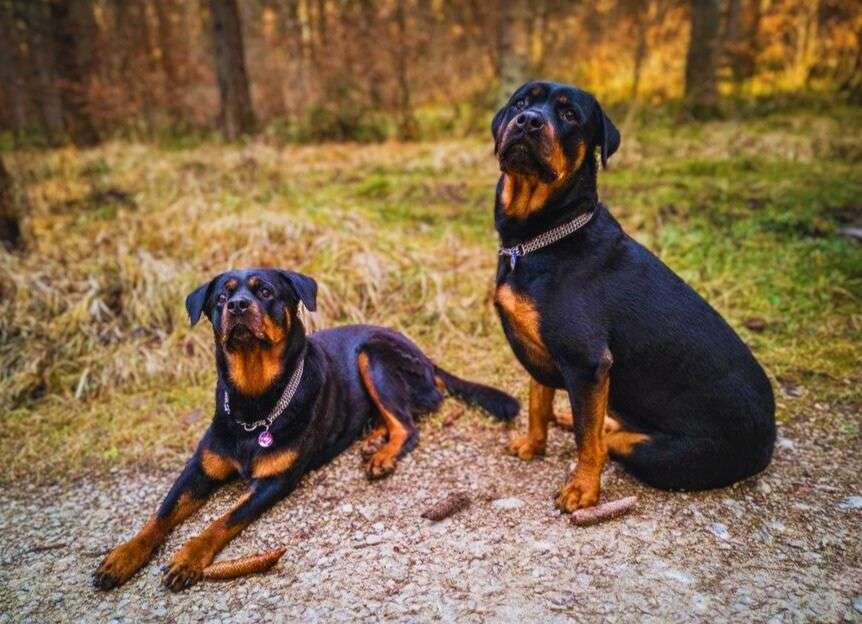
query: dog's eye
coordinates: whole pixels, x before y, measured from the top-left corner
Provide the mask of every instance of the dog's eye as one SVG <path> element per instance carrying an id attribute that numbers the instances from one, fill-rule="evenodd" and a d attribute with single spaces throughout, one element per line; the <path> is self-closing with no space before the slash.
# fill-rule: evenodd
<path id="1" fill-rule="evenodd" d="M 271 289 L 265 286 L 263 286 L 258 291 L 261 298 L 266 299 L 270 299 L 273 295 L 273 293 Z"/>
<path id="2" fill-rule="evenodd" d="M 220 306 L 225 304 L 227 300 L 227 295 L 224 293 L 220 293 L 217 298 L 217 302 Z"/>
<path id="3" fill-rule="evenodd" d="M 515 102 L 515 107 L 520 110 L 521 109 L 525 108 L 527 104 L 527 102 L 526 98 L 522 98 Z"/>
<path id="4" fill-rule="evenodd" d="M 568 122 L 573 123 L 577 121 L 577 115 L 573 109 L 566 109 L 562 114 L 563 118 Z"/>

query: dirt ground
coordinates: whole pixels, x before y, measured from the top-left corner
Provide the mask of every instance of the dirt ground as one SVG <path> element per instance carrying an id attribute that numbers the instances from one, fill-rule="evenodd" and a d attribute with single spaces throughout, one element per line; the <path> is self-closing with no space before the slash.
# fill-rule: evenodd
<path id="1" fill-rule="evenodd" d="M 234 557 L 284 544 L 289 552 L 269 574 L 224 582 L 205 582 L 176 595 L 161 587 L 159 567 L 179 545 L 225 509 L 241 493 L 241 484 L 227 488 L 195 518 L 177 530 L 153 561 L 124 587 L 106 594 L 90 587 L 90 577 L 107 549 L 130 536 L 165 493 L 179 466 L 154 474 L 120 472 L 36 488 L 23 485 L 0 492 L 0 622 L 170 622 L 345 621 L 565 622 L 569 621 L 862 622 L 862 491 L 858 436 L 823 429 L 814 415 L 781 429 L 774 462 L 763 475 L 728 489 L 696 494 L 658 492 L 640 485 L 616 466 L 609 466 L 604 477 L 603 501 L 636 493 L 640 498 L 637 510 L 629 516 L 594 527 L 578 529 L 552 508 L 552 494 L 564 478 L 572 459 L 573 440 L 569 431 L 553 430 L 547 458 L 527 464 L 500 452 L 508 433 L 502 426 L 480 422 L 472 415 L 451 427 L 424 426 L 420 445 L 387 481 L 369 483 L 361 472 L 357 447 L 305 479 L 298 490 L 229 545 L 221 557 Z M 467 510 L 436 524 L 419 517 L 434 501 L 457 489 L 469 492 L 473 503 Z"/>

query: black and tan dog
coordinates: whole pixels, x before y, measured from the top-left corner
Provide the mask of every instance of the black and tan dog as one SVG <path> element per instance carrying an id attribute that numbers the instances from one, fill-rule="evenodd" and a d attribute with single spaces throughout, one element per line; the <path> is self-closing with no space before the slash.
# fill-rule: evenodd
<path id="1" fill-rule="evenodd" d="M 619 146 L 620 135 L 592 95 L 567 85 L 536 81 L 521 86 L 493 119 L 492 132 L 502 174 L 497 185 L 495 220 L 502 247 L 497 271 L 495 303 L 506 335 L 516 355 L 531 376 L 528 432 L 511 440 L 509 451 L 525 461 L 544 453 L 555 388 L 569 393 L 577 447 L 577 467 L 557 496 L 557 504 L 564 512 L 595 505 L 599 497 L 600 476 L 608 454 L 645 482 L 659 488 L 697 490 L 724 486 L 765 469 L 770 460 L 775 439 L 774 400 L 769 380 L 747 347 L 715 310 L 649 251 L 628 236 L 596 197 L 597 153 L 603 165 Z"/>
<path id="2" fill-rule="evenodd" d="M 131 540 L 115 548 L 99 566 L 93 583 L 106 590 L 121 585 L 146 563 L 171 529 L 196 512 L 214 490 L 237 475 L 251 481 L 249 490 L 230 511 L 180 548 L 166 567 L 164 583 L 174 591 L 195 583 L 217 554 L 241 530 L 293 490 L 303 474 L 335 457 L 371 427 L 362 448 L 369 477 L 378 478 L 393 472 L 398 458 L 412 449 L 419 438 L 413 418 L 440 407 L 444 391 L 481 407 L 499 419 L 510 420 L 520 408 L 516 400 L 503 392 L 457 378 L 434 365 L 414 343 L 395 331 L 374 326 L 351 326 L 321 331 L 307 337 L 297 311 L 300 300 L 308 310 L 315 310 L 317 285 L 311 278 L 292 272 L 270 269 L 225 272 L 187 296 L 186 306 L 193 325 L 204 312 L 213 325 L 218 376 L 215 417 L 188 463 L 157 511 Z"/>

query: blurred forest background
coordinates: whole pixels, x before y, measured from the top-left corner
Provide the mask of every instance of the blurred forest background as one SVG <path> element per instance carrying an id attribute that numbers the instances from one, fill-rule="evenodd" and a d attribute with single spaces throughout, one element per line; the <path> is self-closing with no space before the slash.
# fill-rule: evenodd
<path id="1" fill-rule="evenodd" d="M 862 101 L 862 4 L 857 0 L 601 0 L 594 2 L 555 0 L 0 0 L 0 127 L 7 143 L 56 145 L 67 140 L 88 146 L 107 136 L 155 137 L 167 133 L 208 131 L 218 124 L 229 139 L 258 130 L 287 141 L 415 139 L 485 130 L 487 113 L 528 77 L 549 77 L 594 91 L 604 103 L 633 102 L 649 106 L 677 100 L 694 116 L 722 113 L 721 98 L 751 98 L 808 91 L 829 92 L 851 100 Z"/>
<path id="2" fill-rule="evenodd" d="M 0 0 L 0 453 L 8 459 L 2 478 L 52 476 L 81 466 L 126 463 L 163 465 L 184 455 L 207 423 L 214 376 L 209 328 L 189 328 L 182 303 L 188 291 L 229 266 L 279 266 L 307 272 L 321 283 L 316 327 L 365 321 L 397 327 L 453 371 L 525 394 L 525 377 L 504 340 L 491 301 L 497 242 L 492 219 L 493 186 L 499 174 L 488 129 L 493 112 L 515 85 L 532 76 L 571 83 L 595 92 L 623 135 L 622 147 L 599 177 L 600 195 L 629 233 L 650 248 L 725 315 L 763 363 L 777 391 L 779 420 L 816 417 L 843 435 L 859 437 L 862 424 L 862 203 L 862 3 L 857 0 L 536 0 Z"/>

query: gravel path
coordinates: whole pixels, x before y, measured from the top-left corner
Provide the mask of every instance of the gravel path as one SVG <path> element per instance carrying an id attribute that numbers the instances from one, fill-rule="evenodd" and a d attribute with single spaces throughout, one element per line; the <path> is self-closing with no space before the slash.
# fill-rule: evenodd
<path id="1" fill-rule="evenodd" d="M 774 463 L 762 477 L 712 493 L 672 494 L 646 489 L 613 465 L 604 473 L 604 501 L 635 493 L 641 498 L 635 514 L 591 528 L 576 528 L 552 509 L 551 493 L 562 482 L 573 454 L 571 433 L 553 430 L 547 458 L 527 465 L 500 452 L 508 432 L 498 426 L 463 421 L 450 428 L 424 427 L 420 445 L 387 481 L 370 483 L 363 479 L 356 447 L 305 479 L 299 490 L 231 543 L 222 556 L 234 557 L 283 544 L 290 550 L 270 574 L 224 582 L 204 582 L 179 595 L 164 590 L 159 583 L 159 567 L 180 544 L 228 507 L 242 487 L 229 486 L 192 521 L 178 529 L 150 564 L 121 589 L 103 594 L 90 588 L 90 576 L 108 548 L 129 537 L 164 494 L 178 468 L 156 474 L 120 473 L 52 486 L 4 488 L 0 500 L 0 622 L 172 622 L 341 621 L 345 620 L 554 622 L 573 621 L 665 621 L 862 622 L 862 490 L 858 433 L 841 433 L 813 420 L 783 428 Z M 436 525 L 418 517 L 432 502 L 455 490 L 467 490 L 473 501 L 470 508 Z"/>

